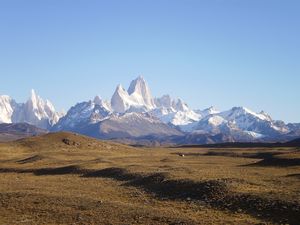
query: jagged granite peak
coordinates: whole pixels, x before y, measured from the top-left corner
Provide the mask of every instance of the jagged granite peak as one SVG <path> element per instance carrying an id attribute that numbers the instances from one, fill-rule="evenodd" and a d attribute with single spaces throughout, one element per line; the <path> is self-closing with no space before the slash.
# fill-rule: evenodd
<path id="1" fill-rule="evenodd" d="M 188 111 L 190 110 L 187 104 L 185 103 L 180 99 L 178 99 L 174 106 L 175 110 L 185 112 L 183 111 Z"/>
<path id="2" fill-rule="evenodd" d="M 144 79 L 141 76 L 136 79 L 132 81 L 128 90 L 127 92 L 121 85 L 118 85 L 115 92 L 112 97 L 111 102 L 111 106 L 114 111 L 118 113 L 123 113 L 130 109 L 131 109 L 132 112 L 134 108 L 138 111 L 146 111 L 155 108 L 154 100 L 153 99 L 151 94 L 150 89 Z"/>
<path id="3" fill-rule="evenodd" d="M 131 102 L 129 94 L 126 91 L 122 86 L 123 85 L 119 84 L 116 89 L 112 97 L 111 102 L 111 106 L 114 111 L 120 113 L 124 113 L 130 106 Z"/>
<path id="4" fill-rule="evenodd" d="M 155 98 L 155 102 L 156 108 L 150 112 L 153 114 L 153 115 L 161 119 L 163 122 L 172 124 L 173 125 L 180 127 L 183 131 L 187 131 L 191 129 L 191 124 L 196 122 L 200 120 L 201 116 L 201 115 L 190 109 L 187 104 L 180 99 L 173 99 L 168 95 L 164 95 L 160 98 Z"/>
<path id="5" fill-rule="evenodd" d="M 147 85 L 145 80 L 141 75 L 139 76 L 135 79 L 131 81 L 130 85 L 127 91 L 130 95 L 134 93 L 135 92 L 139 92 L 141 95 L 145 93 L 141 93 L 144 91 L 146 91 L 146 89 L 149 89 L 148 85 Z"/>
<path id="6" fill-rule="evenodd" d="M 150 109 L 155 107 L 154 101 L 149 87 L 148 85 L 142 76 L 139 76 L 138 78 L 132 81 L 128 89 L 128 94 L 132 96 L 137 98 L 136 100 L 138 101 L 143 100 L 140 102 L 139 103 L 143 105 Z M 143 99 L 138 99 L 141 97 Z"/>
<path id="7" fill-rule="evenodd" d="M 97 97 L 96 95 L 93 101 L 96 105 L 99 105 L 103 107 L 108 111 L 112 112 L 112 110 L 111 105 L 108 101 L 104 100 L 97 95 Z"/>
<path id="8" fill-rule="evenodd" d="M 15 108 L 17 104 L 16 103 L 10 96 L 6 95 L 1 95 L 0 98 L 0 123 L 12 123 L 12 116 Z"/>
<path id="9" fill-rule="evenodd" d="M 15 115 L 13 117 L 14 122 L 18 121 L 16 122 L 28 123 L 44 129 L 48 129 L 58 122 L 59 118 L 59 114 L 55 111 L 55 109 L 53 105 L 49 100 L 45 100 L 45 102 L 32 88 L 30 97 L 26 103 L 21 105 L 16 111 Z"/>
<path id="10" fill-rule="evenodd" d="M 26 103 L 17 103 L 10 97 L 5 95 L 0 97 L 0 123 L 28 123 L 35 126 L 40 127 L 38 128 L 48 129 L 56 123 L 59 119 L 59 113 L 56 112 L 54 107 L 52 103 L 48 100 L 44 101 L 41 97 L 38 96 L 36 92 L 32 89 L 30 93 L 30 96 Z"/>
<path id="11" fill-rule="evenodd" d="M 165 108 L 170 109 L 173 111 L 186 111 L 190 110 L 187 104 L 181 99 L 173 99 L 169 96 L 171 95 L 164 95 L 160 98 L 155 98 L 154 100 L 156 108 Z"/>
<path id="12" fill-rule="evenodd" d="M 98 96 L 95 96 L 93 102 L 94 100 L 94 103 L 99 105 L 103 104 L 103 100 L 99 97 L 101 96 L 96 95 Z"/>
<path id="13" fill-rule="evenodd" d="M 42 101 L 42 100 L 36 93 L 34 89 L 31 89 L 31 95 L 29 101 L 32 101 L 35 106 L 36 107 L 37 107 L 38 101 Z"/>
<path id="14" fill-rule="evenodd" d="M 156 98 L 154 99 L 156 107 L 162 108 L 163 107 L 167 108 L 171 108 L 173 107 L 173 103 L 174 101 L 171 97 L 170 95 L 163 95 L 162 97 L 158 98 Z"/>

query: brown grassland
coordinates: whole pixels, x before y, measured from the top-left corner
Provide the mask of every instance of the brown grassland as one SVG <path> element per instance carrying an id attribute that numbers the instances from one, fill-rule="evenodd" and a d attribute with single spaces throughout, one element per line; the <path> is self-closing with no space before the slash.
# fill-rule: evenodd
<path id="1" fill-rule="evenodd" d="M 165 224 L 300 224 L 300 148 L 154 148 L 136 148 L 110 142 L 101 141 L 78 135 L 67 133 L 54 133 L 0 144 L 0 224 Z"/>

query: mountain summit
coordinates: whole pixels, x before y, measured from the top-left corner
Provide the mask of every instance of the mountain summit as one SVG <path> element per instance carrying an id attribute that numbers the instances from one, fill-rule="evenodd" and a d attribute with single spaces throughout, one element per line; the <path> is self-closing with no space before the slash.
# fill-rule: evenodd
<path id="1" fill-rule="evenodd" d="M 18 121 L 30 123 L 42 128 L 48 129 L 59 121 L 59 116 L 54 107 L 52 103 L 48 100 L 44 101 L 41 97 L 36 94 L 35 90 L 31 89 L 31 96 L 27 102 L 21 108 L 17 117 Z"/>
<path id="2" fill-rule="evenodd" d="M 132 81 L 127 91 L 120 85 L 117 87 L 115 92 L 112 97 L 111 102 L 112 109 L 116 112 L 120 113 L 124 113 L 128 110 L 135 111 L 147 111 L 152 109 L 156 107 L 155 106 L 154 101 L 149 88 L 146 82 L 142 76 L 139 76 L 138 78 Z"/>
<path id="3" fill-rule="evenodd" d="M 24 103 L 18 103 L 14 100 L 8 96 L 4 95 L 0 96 L 0 123 L 28 123 L 44 129 L 50 129 L 53 125 L 57 123 L 60 117 L 60 114 L 56 112 L 54 107 L 52 103 L 48 100 L 44 100 L 39 96 L 38 96 L 34 90 L 31 90 L 31 94 L 29 99 Z"/>
<path id="4" fill-rule="evenodd" d="M 150 89 L 148 85 L 142 76 L 139 76 L 138 78 L 132 81 L 128 90 L 129 95 L 133 96 L 137 99 L 136 100 L 140 101 L 140 103 L 150 109 L 153 109 L 155 106 L 154 102 Z"/>
<path id="5" fill-rule="evenodd" d="M 0 98 L 0 123 L 12 123 L 12 116 L 15 108 L 17 104 L 12 98 L 6 95 L 1 95 Z"/>

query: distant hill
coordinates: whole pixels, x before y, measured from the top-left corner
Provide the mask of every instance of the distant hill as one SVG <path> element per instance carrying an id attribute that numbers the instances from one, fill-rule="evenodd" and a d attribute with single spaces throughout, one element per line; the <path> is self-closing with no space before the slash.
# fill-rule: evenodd
<path id="1" fill-rule="evenodd" d="M 35 127 L 35 126 L 25 123 L 17 123 L 13 124 L 9 123 L 3 123 L 5 124 L 0 124 L 0 141 L 10 141 L 19 139 L 32 136 L 36 136 L 44 134 L 48 133 L 47 132 L 47 131 L 43 129 Z"/>
<path id="2" fill-rule="evenodd" d="M 298 139 L 295 139 L 286 143 L 287 144 L 289 145 L 300 146 L 300 138 L 296 138 Z"/>
<path id="3" fill-rule="evenodd" d="M 214 148 L 253 148 L 258 147 L 256 148 L 263 147 L 261 148 L 267 147 L 265 148 L 280 147 L 300 147 L 300 138 L 298 138 L 296 139 L 291 141 L 285 142 L 270 143 L 254 142 L 227 142 L 215 144 L 194 145 L 181 145 L 178 147 L 185 147 L 189 148 L 189 147 L 193 148 L 195 147 Z"/>

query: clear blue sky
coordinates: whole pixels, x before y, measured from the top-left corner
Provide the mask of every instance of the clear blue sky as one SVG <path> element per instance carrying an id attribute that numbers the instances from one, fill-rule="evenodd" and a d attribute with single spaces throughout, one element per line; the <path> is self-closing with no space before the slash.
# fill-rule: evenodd
<path id="1" fill-rule="evenodd" d="M 234 106 L 245 106 L 257 111 L 264 110 L 268 112 L 276 119 L 282 119 L 288 122 L 300 122 L 300 0 L 181 0 L 52 0 L 0 0 L 0 94 L 7 94 L 22 102 L 28 97 L 30 89 L 34 88 L 43 97 L 50 99 L 58 109 L 67 109 L 76 102 L 91 99 L 97 94 L 107 99 L 111 97 L 118 83 L 122 83 L 126 88 L 132 79 L 142 74 L 150 85 L 153 95 L 158 96 L 167 93 L 183 99 L 193 108 L 204 108 L 213 105 L 222 110 L 228 109 Z"/>

